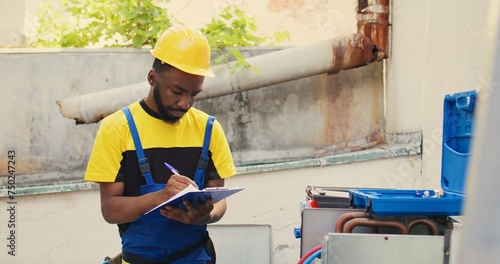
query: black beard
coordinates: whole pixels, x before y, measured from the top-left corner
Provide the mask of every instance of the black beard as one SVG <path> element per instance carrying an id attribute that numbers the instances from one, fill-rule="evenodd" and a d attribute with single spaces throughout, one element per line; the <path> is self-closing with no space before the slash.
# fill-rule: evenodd
<path id="1" fill-rule="evenodd" d="M 153 88 L 153 98 L 158 110 L 159 118 L 165 122 L 171 124 L 177 124 L 179 121 L 181 117 L 177 117 L 169 114 L 167 110 L 174 111 L 180 111 L 180 110 L 165 106 L 162 104 L 159 92 L 159 89 L 156 84 Z M 188 111 L 183 111 L 184 113 Z"/>

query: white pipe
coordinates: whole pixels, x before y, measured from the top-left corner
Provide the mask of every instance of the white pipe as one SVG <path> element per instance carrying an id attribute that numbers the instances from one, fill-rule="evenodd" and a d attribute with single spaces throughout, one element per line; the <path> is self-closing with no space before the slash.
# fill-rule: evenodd
<path id="1" fill-rule="evenodd" d="M 146 96 L 150 88 L 148 81 L 129 85 L 97 92 L 82 95 L 55 101 L 59 106 L 62 115 L 68 118 L 76 120 L 76 124 L 85 123 L 92 123 L 97 122 L 106 116 L 137 100 Z"/>
<path id="2" fill-rule="evenodd" d="M 244 69 L 232 75 L 229 69 L 229 63 L 213 67 L 216 78 L 206 78 L 203 92 L 198 96 L 198 100 L 206 99 L 268 86 L 319 74 L 330 72 L 336 72 L 369 64 L 374 58 L 373 51 L 373 43 L 366 37 L 360 34 L 353 34 L 311 44 L 286 49 L 246 59 L 248 63 L 257 68 L 259 72 L 249 69 Z M 74 119 L 79 123 L 93 123 L 129 104 L 146 96 L 150 86 L 146 81 L 134 84 L 56 101 L 60 106 L 62 115 L 68 118 Z"/>

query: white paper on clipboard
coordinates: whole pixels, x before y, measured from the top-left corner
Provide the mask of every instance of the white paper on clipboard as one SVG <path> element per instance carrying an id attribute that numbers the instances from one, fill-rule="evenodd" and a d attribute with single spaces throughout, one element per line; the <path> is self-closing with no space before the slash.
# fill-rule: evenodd
<path id="1" fill-rule="evenodd" d="M 194 185 L 190 185 L 168 200 L 164 202 L 144 214 L 149 213 L 164 207 L 168 205 L 179 207 L 184 207 L 182 201 L 187 200 L 191 202 L 192 204 L 203 203 L 212 197 L 214 203 L 218 202 L 244 189 L 243 188 L 235 187 L 230 188 L 228 187 L 220 187 L 206 188 L 202 190 L 197 189 Z"/>

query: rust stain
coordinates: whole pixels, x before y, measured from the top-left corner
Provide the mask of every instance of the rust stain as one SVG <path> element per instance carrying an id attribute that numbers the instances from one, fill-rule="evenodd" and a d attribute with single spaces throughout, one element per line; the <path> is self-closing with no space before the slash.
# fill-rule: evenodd
<path id="1" fill-rule="evenodd" d="M 357 17 L 357 27 L 358 33 L 367 36 L 374 44 L 374 52 L 375 60 L 381 60 L 388 57 L 389 53 L 389 41 L 388 43 L 389 35 L 389 0 L 373 0 L 375 1 L 358 0 Z"/>
<path id="2" fill-rule="evenodd" d="M 328 2 L 327 0 L 315 0 L 311 1 L 299 0 L 269 0 L 267 3 L 267 11 L 272 12 L 280 13 L 284 15 L 292 21 L 296 22 L 309 24 L 312 27 L 316 26 L 311 22 L 314 20 L 310 19 L 320 16 L 324 16 L 327 15 L 328 10 L 327 6 Z"/>
<path id="3" fill-rule="evenodd" d="M 334 60 L 332 64 L 334 73 L 340 70 L 362 66 L 374 61 L 379 61 L 388 57 L 389 12 L 388 13 L 389 0 L 377 0 L 371 1 L 363 0 L 359 0 L 357 10 L 357 33 L 345 37 L 335 45 L 333 47 Z"/>
<path id="4" fill-rule="evenodd" d="M 373 61 L 374 57 L 373 53 L 374 45 L 369 38 L 361 34 L 357 33 L 355 34 L 343 37 L 332 46 L 333 57 L 332 66 L 332 73 L 338 72 L 342 70 L 356 68 L 367 64 Z"/>
<path id="5" fill-rule="evenodd" d="M 317 149 L 317 155 L 329 153 L 338 153 L 346 151 L 354 151 L 368 148 L 379 144 L 383 142 L 384 138 L 382 129 L 384 124 L 383 109 L 379 107 L 383 99 L 382 68 L 380 62 L 379 64 L 347 71 L 342 71 L 334 75 L 325 75 L 325 85 L 326 89 L 322 89 L 321 113 L 324 119 L 323 142 L 324 149 Z"/>
<path id="6" fill-rule="evenodd" d="M 331 78 L 328 82 L 331 88 L 325 90 L 325 99 L 324 118 L 327 118 L 325 129 L 324 136 L 325 146 L 336 145 L 340 150 L 347 147 L 342 145 L 348 140 L 348 132 L 350 129 L 351 112 L 352 92 L 350 88 L 349 80 L 347 75 L 339 74 L 338 75 L 330 76 Z"/>
<path id="7" fill-rule="evenodd" d="M 380 144 L 384 139 L 382 128 L 384 123 L 381 99 L 383 94 L 382 73 L 375 68 L 368 68 L 349 74 L 340 71 L 360 67 L 387 58 L 388 54 L 389 12 L 388 13 L 389 0 L 358 0 L 357 14 L 358 24 L 357 33 L 343 37 L 332 45 L 333 52 L 332 67 L 332 73 L 339 73 L 334 75 L 328 75 L 330 89 L 325 90 L 325 98 L 323 108 L 325 121 L 324 140 L 325 146 L 330 146 L 322 151 L 338 152 L 358 150 Z"/>
<path id="8" fill-rule="evenodd" d="M 304 4 L 304 0 L 270 0 L 267 5 L 267 7 L 268 11 L 275 12 L 280 12 L 287 9 L 298 9 Z"/>

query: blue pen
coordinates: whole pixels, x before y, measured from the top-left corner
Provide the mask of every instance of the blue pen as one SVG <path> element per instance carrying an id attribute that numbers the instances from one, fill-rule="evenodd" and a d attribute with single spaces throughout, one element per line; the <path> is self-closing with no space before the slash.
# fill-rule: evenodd
<path id="1" fill-rule="evenodd" d="M 172 166 L 166 162 L 164 162 L 165 166 L 173 173 L 177 175 L 180 175 L 178 170 L 176 169 Z"/>

